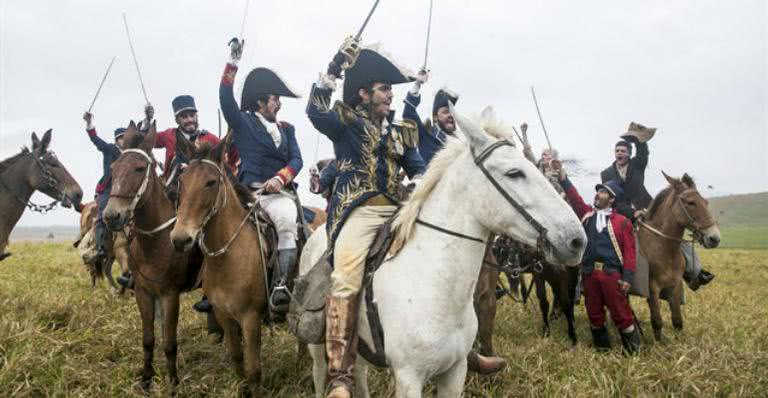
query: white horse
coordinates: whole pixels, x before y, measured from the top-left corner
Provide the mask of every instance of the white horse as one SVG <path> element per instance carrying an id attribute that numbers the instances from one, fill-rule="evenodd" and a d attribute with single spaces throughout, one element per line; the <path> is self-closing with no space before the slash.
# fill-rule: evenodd
<path id="1" fill-rule="evenodd" d="M 439 397 L 458 397 L 462 394 L 467 368 L 467 359 L 477 332 L 477 320 L 473 304 L 473 297 L 488 236 L 492 232 L 510 236 L 526 244 L 543 248 L 548 262 L 573 266 L 580 262 L 587 240 L 579 220 L 546 179 L 507 139 L 509 135 L 496 120 L 492 108 L 485 108 L 479 124 L 454 113 L 457 123 L 467 140 L 451 139 L 432 161 L 428 171 L 411 198 L 399 212 L 393 226 L 398 231 L 392 248 L 398 253 L 386 261 L 376 273 L 372 284 L 383 330 L 387 362 L 394 372 L 397 397 L 420 397 L 427 380 L 434 380 Z M 310 239 L 302 254 L 300 272 L 307 273 L 325 249 L 325 230 L 318 230 Z M 325 358 L 323 345 L 309 347 L 314 363 L 315 388 L 317 396 L 322 396 L 325 382 Z M 358 323 L 360 339 L 373 346 L 363 299 Z M 356 374 L 357 396 L 368 396 L 364 367 L 359 359 Z"/>

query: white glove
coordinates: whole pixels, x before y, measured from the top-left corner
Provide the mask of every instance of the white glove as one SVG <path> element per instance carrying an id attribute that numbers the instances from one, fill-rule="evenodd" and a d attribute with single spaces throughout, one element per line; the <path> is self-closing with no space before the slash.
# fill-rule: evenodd
<path id="1" fill-rule="evenodd" d="M 236 65 L 242 57 L 243 50 L 244 44 L 244 40 L 239 40 L 236 38 L 232 38 L 229 43 L 230 51 L 230 61 L 229 61 L 232 65 Z"/>

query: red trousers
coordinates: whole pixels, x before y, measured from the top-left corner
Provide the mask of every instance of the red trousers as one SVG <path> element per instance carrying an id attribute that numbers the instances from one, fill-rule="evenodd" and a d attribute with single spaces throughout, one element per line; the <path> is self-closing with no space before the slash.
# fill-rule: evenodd
<path id="1" fill-rule="evenodd" d="M 600 328 L 604 326 L 605 322 L 605 312 L 604 307 L 608 307 L 613 322 L 619 330 L 624 330 L 633 324 L 634 320 L 627 296 L 621 292 L 618 282 L 621 278 L 621 272 L 606 273 L 600 270 L 595 270 L 590 274 L 584 276 L 583 283 L 586 309 L 591 325 L 595 328 Z"/>

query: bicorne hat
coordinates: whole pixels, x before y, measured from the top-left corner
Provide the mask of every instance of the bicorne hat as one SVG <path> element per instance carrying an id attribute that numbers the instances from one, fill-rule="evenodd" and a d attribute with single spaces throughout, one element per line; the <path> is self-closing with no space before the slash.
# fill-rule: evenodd
<path id="1" fill-rule="evenodd" d="M 436 94 L 434 99 L 432 111 L 433 115 L 437 114 L 439 108 L 444 107 L 448 107 L 449 101 L 453 106 L 457 103 L 459 95 L 445 88 L 439 90 Z"/>
<path id="2" fill-rule="evenodd" d="M 356 101 L 356 97 L 359 89 L 373 82 L 378 82 L 393 85 L 409 82 L 414 80 L 413 73 L 406 68 L 400 66 L 387 54 L 380 50 L 378 45 L 363 47 L 354 65 L 345 72 L 343 91 L 343 101 L 348 105 L 353 105 Z"/>
<path id="3" fill-rule="evenodd" d="M 296 98 L 300 97 L 278 74 L 270 69 L 263 67 L 259 67 L 252 70 L 245 79 L 241 99 L 241 108 L 244 110 L 254 110 L 258 108 L 257 103 L 258 98 L 268 95 L 274 95 L 284 97 Z"/>

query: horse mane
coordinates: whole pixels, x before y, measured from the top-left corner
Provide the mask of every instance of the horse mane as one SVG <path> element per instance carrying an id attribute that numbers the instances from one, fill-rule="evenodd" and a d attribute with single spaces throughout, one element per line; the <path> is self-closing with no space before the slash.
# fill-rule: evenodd
<path id="1" fill-rule="evenodd" d="M 427 171 L 410 197 L 395 216 L 392 227 L 395 232 L 391 253 L 397 252 L 412 234 L 414 224 L 424 204 L 436 186 L 456 159 L 465 151 L 469 151 L 469 142 L 463 137 L 453 137 L 449 136 L 443 149 L 439 150 L 430 162 Z M 485 117 L 477 118 L 480 122 L 481 127 L 488 135 L 498 140 L 510 138 L 511 134 L 502 122 L 494 117 Z"/>
<path id="2" fill-rule="evenodd" d="M 673 186 L 668 186 L 658 193 L 656 197 L 652 201 L 649 206 L 647 211 L 646 218 L 649 219 L 653 217 L 658 211 L 662 204 L 670 194 L 674 192 Z"/>
<path id="3" fill-rule="evenodd" d="M 0 173 L 2 173 L 22 157 L 30 153 L 30 150 L 26 147 L 22 147 L 21 152 L 6 159 L 0 161 Z"/>
<path id="4" fill-rule="evenodd" d="M 229 181 L 232 185 L 236 193 L 239 202 L 244 209 L 249 209 L 249 204 L 254 202 L 249 189 L 240 183 L 237 178 L 229 167 L 225 165 L 224 170 Z M 191 155 L 192 160 L 200 160 L 209 158 L 214 147 L 212 143 L 208 142 L 204 142 L 197 146 L 194 147 Z"/>

